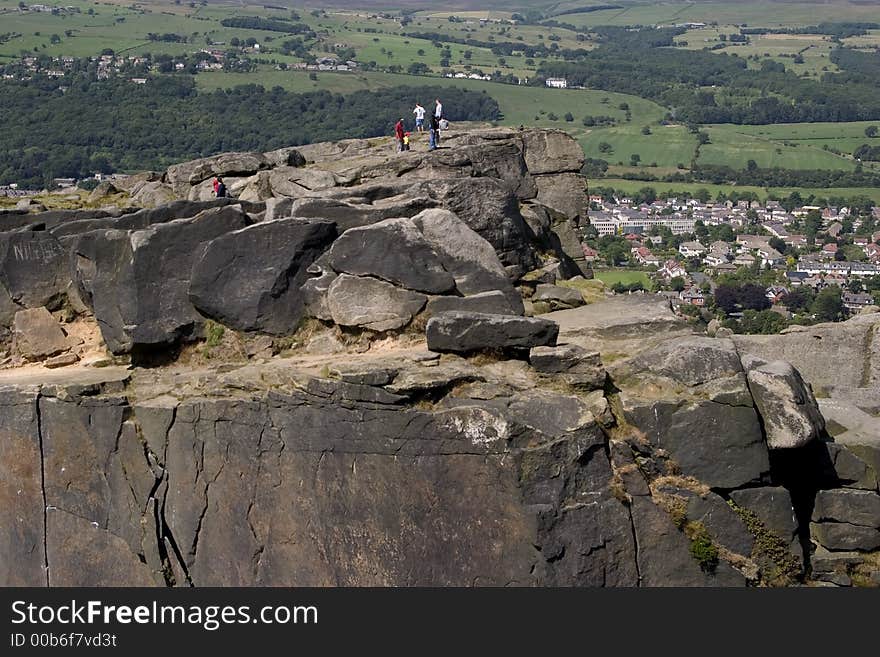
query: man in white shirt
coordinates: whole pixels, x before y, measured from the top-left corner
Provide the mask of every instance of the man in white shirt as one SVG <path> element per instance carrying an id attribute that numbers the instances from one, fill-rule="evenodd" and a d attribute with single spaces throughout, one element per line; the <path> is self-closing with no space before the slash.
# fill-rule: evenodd
<path id="1" fill-rule="evenodd" d="M 417 102 L 413 112 L 415 114 L 416 130 L 419 132 L 424 132 L 424 120 L 426 112 L 425 108 L 418 103 Z"/>
<path id="2" fill-rule="evenodd" d="M 436 99 L 435 102 L 436 103 L 434 112 L 434 116 L 439 120 L 443 118 L 442 105 L 439 99 Z"/>

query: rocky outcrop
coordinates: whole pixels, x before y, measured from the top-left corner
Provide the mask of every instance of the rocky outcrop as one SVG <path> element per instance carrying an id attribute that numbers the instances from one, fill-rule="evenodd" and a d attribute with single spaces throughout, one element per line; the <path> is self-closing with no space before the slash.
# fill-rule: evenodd
<path id="1" fill-rule="evenodd" d="M 657 294 L 606 297 L 600 283 L 584 279 L 569 252 L 578 250 L 583 203 L 582 154 L 574 141 L 558 132 L 488 129 L 457 132 L 440 151 L 393 154 L 382 140 L 361 140 L 208 158 L 119 184 L 130 191 L 151 183 L 183 199 L 157 208 L 8 215 L 16 227 L 0 235 L 7 257 L 0 264 L 0 319 L 16 333 L 0 366 L 0 517 L 0 583 L 22 585 L 396 585 L 719 586 L 866 583 L 876 574 L 880 456 L 871 392 L 878 384 L 874 318 L 775 336 L 702 337 Z M 810 361 L 807 345 L 842 336 L 855 339 L 867 357 L 858 373 L 820 371 Z M 51 246 L 51 258 L 36 264 L 14 260 L 29 239 Z M 210 177 L 220 173 L 236 199 L 211 199 Z M 85 359 L 86 337 L 100 358 Z M 98 330 L 118 363 L 98 343 Z"/>
<path id="2" fill-rule="evenodd" d="M 136 231 L 108 230 L 88 234 L 77 244 L 78 279 L 90 302 L 108 347 L 114 353 L 124 353 L 132 350 L 172 346 L 182 339 L 200 334 L 204 324 L 204 317 L 198 313 L 189 298 L 190 272 L 210 241 L 219 236 L 247 226 L 251 219 L 237 206 L 227 206 L 204 211 L 192 219 L 179 219 Z"/>

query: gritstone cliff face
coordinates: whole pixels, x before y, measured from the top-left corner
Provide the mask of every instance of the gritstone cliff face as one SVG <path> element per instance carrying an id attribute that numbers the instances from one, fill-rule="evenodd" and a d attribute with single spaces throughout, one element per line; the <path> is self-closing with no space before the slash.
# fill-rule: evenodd
<path id="1" fill-rule="evenodd" d="M 0 240 L 0 317 L 10 351 L 0 381 L 0 585 L 437 585 L 718 586 L 877 583 L 880 541 L 879 448 L 876 416 L 878 315 L 773 338 L 700 336 L 661 299 L 649 295 L 607 298 L 579 258 L 579 230 L 587 218 L 581 153 L 575 142 L 560 132 L 489 129 L 450 134 L 447 150 L 396 155 L 383 142 L 354 141 L 208 158 L 121 183 L 145 209 L 6 214 Z M 852 376 L 830 376 L 809 341 L 856 333 L 869 354 Z M 236 198 L 210 200 L 210 179 L 219 173 Z"/>

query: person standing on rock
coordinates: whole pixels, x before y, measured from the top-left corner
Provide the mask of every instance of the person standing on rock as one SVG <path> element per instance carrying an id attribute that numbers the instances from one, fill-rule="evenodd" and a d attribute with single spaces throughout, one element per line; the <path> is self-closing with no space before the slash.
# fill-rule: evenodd
<path id="1" fill-rule="evenodd" d="M 430 119 L 429 134 L 429 151 L 432 151 L 439 147 L 439 119 L 433 114 Z"/>
<path id="2" fill-rule="evenodd" d="M 441 103 L 439 99 L 435 99 L 435 106 L 433 115 L 438 121 L 443 118 L 443 108 Z"/>
<path id="3" fill-rule="evenodd" d="M 413 111 L 415 115 L 415 123 L 417 132 L 424 132 L 424 120 L 426 113 L 426 109 L 417 102 Z"/>
<path id="4" fill-rule="evenodd" d="M 404 133 L 403 120 L 401 117 L 395 125 L 395 135 L 397 143 L 397 151 L 402 153 L 404 144 Z"/>
<path id="5" fill-rule="evenodd" d="M 216 179 L 217 184 L 215 190 L 215 194 L 217 198 L 225 197 L 227 196 L 227 192 L 225 184 L 222 180 L 222 178 L 218 176 Z"/>
<path id="6" fill-rule="evenodd" d="M 219 185 L 219 178 L 215 175 L 212 182 L 214 195 L 217 196 L 218 189 Z"/>

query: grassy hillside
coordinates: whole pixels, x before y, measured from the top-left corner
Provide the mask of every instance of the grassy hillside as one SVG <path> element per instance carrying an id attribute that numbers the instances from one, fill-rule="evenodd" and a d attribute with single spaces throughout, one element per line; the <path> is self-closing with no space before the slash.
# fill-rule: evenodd
<path id="1" fill-rule="evenodd" d="M 200 74 L 196 80 L 199 88 L 209 90 L 249 83 L 261 84 L 267 88 L 277 85 L 292 91 L 309 91 L 324 89 L 340 93 L 361 89 L 418 84 L 436 84 L 486 92 L 498 101 L 504 116 L 502 124 L 515 126 L 520 124 L 569 129 L 579 134 L 584 131 L 582 120 L 585 115 L 612 115 L 623 121 L 625 112 L 618 107 L 622 103 L 628 103 L 633 114 L 633 122 L 651 122 L 663 116 L 663 110 L 654 103 L 629 95 L 590 90 L 557 90 L 540 87 L 510 85 L 472 80 L 460 80 L 438 77 L 415 77 L 406 75 L 374 72 L 350 73 L 322 72 L 316 74 L 317 80 L 310 80 L 307 73 L 299 71 L 280 71 L 269 69 L 262 69 L 255 74 L 217 73 Z M 574 122 L 568 123 L 563 118 L 568 111 L 576 118 Z M 555 122 L 548 117 L 551 111 L 559 117 Z"/>

